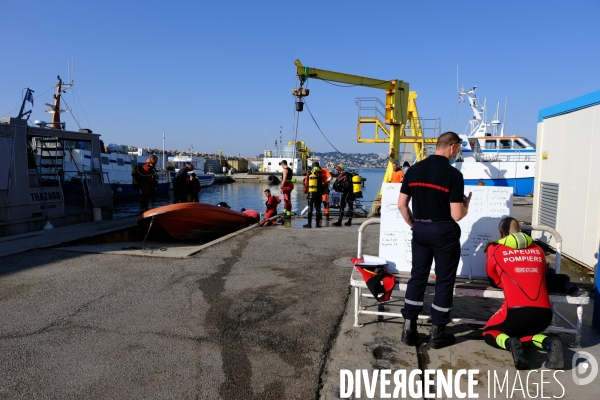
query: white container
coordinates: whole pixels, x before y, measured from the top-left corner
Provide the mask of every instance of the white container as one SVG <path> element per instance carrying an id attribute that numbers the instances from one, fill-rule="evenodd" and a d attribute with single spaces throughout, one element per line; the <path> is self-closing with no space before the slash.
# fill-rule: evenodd
<path id="1" fill-rule="evenodd" d="M 102 215 L 101 208 L 95 208 L 97 207 L 93 208 L 93 220 L 96 221 L 101 221 L 102 219 Z"/>

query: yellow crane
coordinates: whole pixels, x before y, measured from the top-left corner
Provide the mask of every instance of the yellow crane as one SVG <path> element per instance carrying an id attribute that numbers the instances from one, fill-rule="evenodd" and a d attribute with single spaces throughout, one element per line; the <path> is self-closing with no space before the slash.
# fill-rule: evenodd
<path id="1" fill-rule="evenodd" d="M 418 114 L 416 103 L 417 92 L 410 92 L 408 83 L 398 79 L 388 80 L 383 80 L 353 75 L 308 67 L 303 66 L 300 60 L 295 60 L 296 72 L 301 87 L 292 89 L 292 94 L 297 98 L 296 107 L 297 111 L 302 111 L 303 107 L 302 98 L 308 96 L 309 92 L 303 85 L 309 78 L 374 88 L 386 91 L 385 112 L 385 121 L 380 121 L 378 117 L 359 117 L 358 124 L 357 141 L 363 143 L 390 143 L 388 163 L 384 177 L 383 183 L 389 182 L 393 170 L 392 165 L 398 153 L 401 143 L 413 143 L 416 156 L 418 161 L 426 157 L 426 144 L 436 143 L 437 139 L 424 137 Z M 375 124 L 375 136 L 371 138 L 365 138 L 361 136 L 361 126 L 364 122 Z M 381 189 L 378 196 L 374 201 L 372 213 L 377 211 L 381 200 Z M 406 135 L 405 129 L 408 123 L 410 127 L 410 135 Z M 379 137 L 379 130 L 383 131 L 387 137 Z"/>
<path id="2" fill-rule="evenodd" d="M 302 164 L 302 171 L 303 175 L 307 170 L 308 172 L 308 158 L 310 154 L 310 149 L 306 146 L 305 142 L 302 142 L 299 141 L 295 142 L 288 142 L 288 145 L 295 145 L 300 156 Z"/>

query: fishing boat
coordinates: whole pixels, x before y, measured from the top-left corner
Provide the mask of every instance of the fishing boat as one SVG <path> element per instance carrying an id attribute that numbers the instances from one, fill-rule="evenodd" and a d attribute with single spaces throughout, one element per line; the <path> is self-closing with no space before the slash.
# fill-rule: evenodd
<path id="1" fill-rule="evenodd" d="M 215 179 L 215 173 L 204 173 L 205 162 L 204 158 L 200 156 L 184 155 L 172 157 L 173 166 L 174 164 L 175 171 L 171 171 L 171 179 L 175 177 L 176 173 L 187 164 L 190 163 L 194 166 L 194 173 L 196 173 L 196 176 L 200 183 L 200 187 L 205 187 L 210 186 L 214 183 Z"/>
<path id="2" fill-rule="evenodd" d="M 33 104 L 33 91 L 28 88 L 24 97 L 20 112 L 16 118 L 4 117 L 0 120 L 0 152 L 3 156 L 0 166 L 0 236 L 8 236 L 95 220 L 112 218 L 112 193 L 109 186 L 102 181 L 104 173 L 100 159 L 100 135 L 94 134 L 88 129 L 79 129 L 79 131 L 67 131 L 65 122 L 60 122 L 60 113 L 67 110 L 60 110 L 60 102 L 63 89 L 72 84 L 65 84 L 59 76 L 53 103 L 47 111 L 52 114 L 52 122 L 47 123 L 36 120 L 37 127 L 28 125 L 31 110 L 24 111 L 27 100 Z M 76 201 L 71 201 L 65 194 L 65 183 L 68 178 L 65 171 L 65 152 L 77 146 L 83 146 L 90 149 L 89 157 L 93 165 L 81 174 L 77 184 L 84 195 Z"/>
<path id="3" fill-rule="evenodd" d="M 504 136 L 504 116 L 502 122 L 499 118 L 499 103 L 491 123 L 486 122 L 486 104 L 480 107 L 477 103 L 476 86 L 469 90 L 459 90 L 459 101 L 468 100 L 473 116 L 469 123 L 469 134 L 458 135 L 462 138 L 461 154 L 454 166 L 462 172 L 466 185 L 507 186 L 513 187 L 514 195 L 521 196 L 528 196 L 533 194 L 535 169 L 536 145 L 523 136 Z"/>
<path id="4" fill-rule="evenodd" d="M 256 211 L 248 210 L 243 212 L 232 210 L 227 207 L 202 203 L 189 202 L 169 205 L 156 208 L 148 211 L 141 215 L 138 220 L 138 225 L 144 229 L 161 231 L 178 240 L 200 238 L 208 234 L 221 234 L 230 233 L 260 221 L 260 216 Z"/>

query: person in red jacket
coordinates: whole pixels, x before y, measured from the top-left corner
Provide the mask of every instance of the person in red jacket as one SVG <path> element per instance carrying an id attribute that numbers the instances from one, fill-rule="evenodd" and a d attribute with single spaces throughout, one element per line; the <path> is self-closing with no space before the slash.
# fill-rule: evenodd
<path id="1" fill-rule="evenodd" d="M 156 172 L 155 166 L 158 161 L 157 155 L 153 155 L 148 158 L 146 163 L 141 167 L 137 167 L 140 192 L 140 201 L 139 199 L 140 212 L 143 213 L 149 209 L 149 199 L 155 192 L 156 188 L 158 185 L 158 178 Z"/>
<path id="2" fill-rule="evenodd" d="M 264 193 L 267 199 L 266 204 L 265 202 L 266 207 L 265 220 L 267 220 L 277 214 L 277 205 L 279 204 L 280 200 L 278 196 L 275 196 L 271 195 L 271 191 L 267 188 L 264 192 Z"/>
<path id="3" fill-rule="evenodd" d="M 321 174 L 323 189 L 322 199 L 322 203 L 324 208 L 324 214 L 327 221 L 331 220 L 330 219 L 330 213 L 329 200 L 330 188 L 329 186 L 332 179 L 332 174 L 326 169 L 320 166 L 318 162 L 313 162 L 313 167 L 317 166 L 321 168 Z"/>
<path id="4" fill-rule="evenodd" d="M 546 350 L 548 358 L 545 367 L 553 369 L 563 369 L 564 361 L 561 341 L 556 337 L 549 337 L 541 334 L 550 324 L 553 313 L 546 286 L 546 277 L 547 267 L 544 251 L 533 242 L 532 238 L 519 230 L 519 223 L 513 217 L 504 217 L 499 224 L 500 241 L 487 243 L 486 250 L 487 255 L 486 270 L 491 286 L 503 289 L 505 300 L 499 310 L 492 316 L 483 329 L 484 340 L 489 345 L 510 351 L 517 369 L 525 369 L 529 367 L 529 360 L 524 356 L 523 344 Z"/>

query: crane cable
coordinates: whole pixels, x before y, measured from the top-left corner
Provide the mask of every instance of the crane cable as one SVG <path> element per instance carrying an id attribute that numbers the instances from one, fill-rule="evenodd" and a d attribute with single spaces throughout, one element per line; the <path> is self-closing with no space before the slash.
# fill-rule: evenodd
<path id="1" fill-rule="evenodd" d="M 304 103 L 310 115 L 318 129 L 325 139 L 331 146 L 334 149 L 339 153 L 342 158 L 344 157 L 342 153 L 329 141 L 321 129 L 319 125 L 312 114 L 305 99 L 304 98 Z"/>

